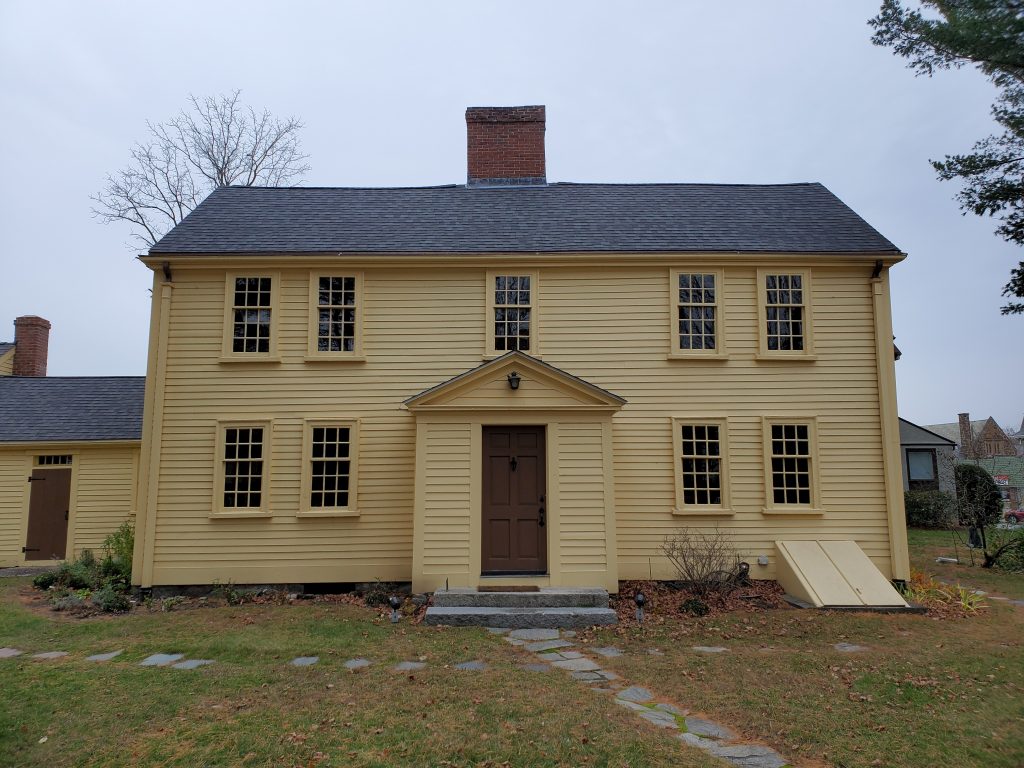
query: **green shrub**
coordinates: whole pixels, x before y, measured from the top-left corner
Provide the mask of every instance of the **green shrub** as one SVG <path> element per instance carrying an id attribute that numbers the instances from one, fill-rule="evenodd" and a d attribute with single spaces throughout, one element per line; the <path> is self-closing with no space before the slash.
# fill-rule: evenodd
<path id="1" fill-rule="evenodd" d="M 112 533 L 106 537 L 102 544 L 104 555 L 101 565 L 101 570 L 104 576 L 118 578 L 127 585 L 131 581 L 132 561 L 134 549 L 134 526 L 129 522 L 124 522 Z"/>
<path id="2" fill-rule="evenodd" d="M 972 464 L 956 464 L 955 469 L 956 490 L 960 524 L 980 528 L 995 525 L 1002 518 L 1002 501 L 1001 494 L 990 473 L 982 467 Z"/>
<path id="3" fill-rule="evenodd" d="M 32 583 L 35 588 L 43 591 L 47 590 L 56 583 L 58 572 L 56 571 L 47 571 L 34 576 Z"/>
<path id="4" fill-rule="evenodd" d="M 92 604 L 104 612 L 118 613 L 130 610 L 131 604 L 127 595 L 123 592 L 115 588 L 112 584 L 108 583 L 92 594 L 91 599 Z"/>
<path id="5" fill-rule="evenodd" d="M 946 529 L 954 526 L 957 521 L 954 499 L 949 494 L 935 490 L 925 491 L 908 491 L 904 493 L 907 526 L 917 528 Z"/>

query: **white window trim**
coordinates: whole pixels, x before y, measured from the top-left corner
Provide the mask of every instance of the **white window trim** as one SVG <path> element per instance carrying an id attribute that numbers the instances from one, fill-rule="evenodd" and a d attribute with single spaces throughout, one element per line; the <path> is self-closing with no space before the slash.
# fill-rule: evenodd
<path id="1" fill-rule="evenodd" d="M 215 463 L 213 499 L 211 518 L 248 518 L 271 517 L 270 494 L 272 443 L 272 431 L 273 423 L 271 419 L 232 419 L 216 421 Z M 226 435 L 226 430 L 230 428 L 250 428 L 262 427 L 264 431 L 261 484 L 261 505 L 257 508 L 226 508 L 223 502 L 225 475 L 224 471 Z"/>
<path id="2" fill-rule="evenodd" d="M 757 282 L 756 293 L 758 316 L 758 328 L 759 350 L 757 356 L 757 360 L 781 360 L 814 361 L 816 357 L 814 347 L 814 315 L 812 274 L 809 268 L 778 267 L 774 269 L 758 268 L 757 273 Z M 791 350 L 769 350 L 767 340 L 767 295 L 766 278 L 770 275 L 797 275 L 801 277 L 803 295 L 804 321 L 804 349 L 799 351 Z"/>
<path id="3" fill-rule="evenodd" d="M 694 268 L 673 268 L 669 270 L 669 316 L 668 320 L 669 334 L 668 359 L 695 359 L 724 360 L 728 358 L 725 329 L 725 310 L 723 298 L 724 278 L 724 270 L 718 269 Z M 679 347 L 678 312 L 678 279 L 681 274 L 710 274 L 715 276 L 716 313 L 715 324 L 715 340 L 716 348 L 712 350 L 684 350 Z"/>
<path id="4" fill-rule="evenodd" d="M 523 352 L 535 358 L 541 358 L 539 339 L 540 305 L 540 289 L 539 272 L 535 270 L 525 270 L 512 268 L 507 270 L 487 270 L 485 281 L 485 348 L 484 359 L 494 359 L 508 353 L 509 350 L 495 350 L 494 326 L 495 294 L 494 282 L 496 277 L 501 276 L 530 277 L 531 293 L 531 303 L 529 307 L 531 311 L 530 328 L 530 349 Z"/>
<path id="5" fill-rule="evenodd" d="M 228 272 L 225 277 L 222 350 L 219 362 L 225 363 L 246 362 L 279 362 L 278 347 L 280 305 L 279 297 L 281 277 L 279 272 L 255 269 Z M 233 347 L 233 307 L 234 281 L 240 278 L 271 278 L 271 320 L 268 352 L 234 352 Z"/>
<path id="6" fill-rule="evenodd" d="M 672 514 L 683 516 L 710 516 L 733 515 L 731 503 L 731 478 L 729 464 L 728 421 L 726 416 L 684 415 L 671 416 L 671 424 L 674 471 L 675 505 Z M 720 455 L 721 503 L 716 505 L 688 505 L 684 503 L 682 461 L 683 457 L 681 427 L 685 425 L 706 426 L 719 426 Z"/>
<path id="7" fill-rule="evenodd" d="M 301 493 L 297 517 L 359 517 L 358 498 L 359 443 L 359 420 L 354 418 L 325 417 L 305 419 L 303 427 Z M 349 429 L 350 460 L 348 502 L 347 507 L 317 508 L 311 507 L 310 500 L 312 481 L 312 433 L 314 427 L 344 427 Z"/>
<path id="8" fill-rule="evenodd" d="M 817 418 L 812 416 L 762 416 L 764 490 L 765 505 L 762 514 L 781 515 L 819 516 L 824 514 L 821 497 L 820 464 L 820 445 Z M 788 504 L 775 504 L 771 462 L 772 458 L 771 433 L 771 425 L 808 425 L 810 468 L 811 500 L 810 505 Z"/>
<path id="9" fill-rule="evenodd" d="M 364 273 L 359 271 L 335 269 L 311 271 L 309 279 L 309 322 L 307 351 L 305 361 L 310 362 L 324 362 L 328 361 L 349 362 L 365 362 L 364 345 L 364 305 L 365 301 L 364 280 Z M 318 341 L 319 323 L 318 319 L 319 301 L 319 279 L 323 277 L 354 277 L 356 298 L 355 313 L 355 329 L 354 350 L 350 352 L 342 351 L 318 351 Z"/>

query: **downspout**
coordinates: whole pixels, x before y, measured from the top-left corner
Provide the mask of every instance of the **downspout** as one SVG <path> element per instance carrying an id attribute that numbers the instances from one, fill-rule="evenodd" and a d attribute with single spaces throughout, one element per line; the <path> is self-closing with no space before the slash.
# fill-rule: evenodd
<path id="1" fill-rule="evenodd" d="M 876 265 L 871 282 L 875 326 L 876 358 L 882 443 L 883 472 L 887 507 L 892 580 L 906 582 L 910 576 L 910 570 L 901 469 L 896 382 L 888 267 L 881 269 Z"/>

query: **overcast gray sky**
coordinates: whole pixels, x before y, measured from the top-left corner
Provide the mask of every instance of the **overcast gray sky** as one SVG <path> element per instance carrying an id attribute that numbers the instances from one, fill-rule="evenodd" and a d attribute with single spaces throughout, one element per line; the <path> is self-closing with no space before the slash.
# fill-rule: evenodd
<path id="1" fill-rule="evenodd" d="M 15 315 L 38 314 L 52 320 L 51 375 L 144 374 L 150 275 L 133 257 L 127 227 L 101 224 L 91 216 L 89 196 L 101 189 L 105 174 L 126 165 L 131 144 L 145 137 L 145 120 L 164 121 L 184 106 L 189 94 L 213 95 L 241 88 L 246 103 L 305 121 L 302 139 L 312 167 L 305 184 L 375 186 L 464 183 L 466 106 L 547 104 L 548 179 L 556 182 L 822 182 L 910 256 L 892 271 L 895 333 L 905 357 L 897 364 L 901 415 L 921 424 L 954 421 L 960 411 L 1018 426 L 1024 413 L 1024 317 L 1000 317 L 1000 291 L 1021 252 L 993 236 L 994 221 L 959 215 L 952 184 L 938 182 L 927 160 L 962 151 L 991 131 L 992 87 L 975 71 L 938 73 L 933 79 L 915 78 L 890 51 L 871 46 L 868 22 L 880 0 L 807 0 L 641 3 L 560 2 L 368 3 L 314 2 L 6 2 L 0 5 L 0 78 L 4 118 L 0 124 L 5 173 L 0 194 L 0 340 L 11 340 Z"/>

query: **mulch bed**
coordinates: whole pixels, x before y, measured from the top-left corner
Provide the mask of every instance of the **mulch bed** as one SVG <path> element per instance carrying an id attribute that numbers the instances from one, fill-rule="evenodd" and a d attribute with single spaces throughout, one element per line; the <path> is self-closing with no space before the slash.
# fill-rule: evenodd
<path id="1" fill-rule="evenodd" d="M 698 596 L 684 586 L 671 582 L 637 580 L 620 582 L 618 595 L 611 598 L 611 606 L 616 610 L 621 624 L 635 624 L 636 605 L 634 599 L 637 592 L 642 592 L 646 599 L 645 610 L 647 620 L 662 621 L 669 618 L 693 618 L 695 614 L 685 606 L 687 600 L 697 598 L 707 606 L 707 617 L 735 612 L 754 612 L 788 608 L 789 606 L 783 599 L 784 590 L 775 581 L 754 580 L 725 594 L 714 593 L 708 596 Z"/>

